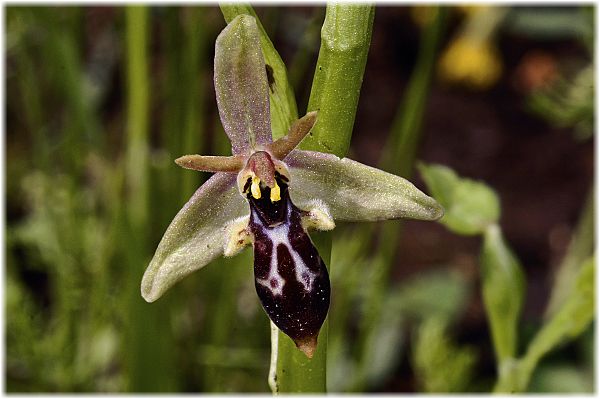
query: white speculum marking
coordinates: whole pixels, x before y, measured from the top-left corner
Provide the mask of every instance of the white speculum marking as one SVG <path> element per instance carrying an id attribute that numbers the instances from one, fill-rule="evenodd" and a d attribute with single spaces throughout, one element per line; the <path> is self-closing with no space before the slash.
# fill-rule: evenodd
<path id="1" fill-rule="evenodd" d="M 278 273 L 278 261 L 277 248 L 281 245 L 286 247 L 292 258 L 296 280 L 300 282 L 305 290 L 309 292 L 312 291 L 314 280 L 316 276 L 307 266 L 301 257 L 291 244 L 289 238 L 289 226 L 286 222 L 271 228 L 265 226 L 259 221 L 257 216 L 253 215 L 255 224 L 261 226 L 264 233 L 272 244 L 272 252 L 270 258 L 270 265 L 268 277 L 265 279 L 256 279 L 257 282 L 271 291 L 274 296 L 282 295 L 285 279 Z M 291 206 L 288 205 L 287 214 L 288 221 L 291 211 Z"/>

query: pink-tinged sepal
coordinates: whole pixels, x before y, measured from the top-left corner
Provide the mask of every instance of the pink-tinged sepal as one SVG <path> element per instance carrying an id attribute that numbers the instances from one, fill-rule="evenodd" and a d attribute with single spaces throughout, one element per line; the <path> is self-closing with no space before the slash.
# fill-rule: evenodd
<path id="1" fill-rule="evenodd" d="M 327 269 L 302 224 L 302 219 L 306 213 L 295 206 L 290 199 L 287 188 L 287 182 L 283 176 L 276 174 L 276 178 L 280 191 L 280 200 L 272 201 L 269 187 L 265 185 L 261 188 L 260 198 L 256 199 L 249 190 L 248 196 L 251 212 L 249 226 L 254 238 L 254 262 L 255 284 L 257 293 L 266 312 L 279 329 L 292 338 L 296 344 L 308 357 L 312 357 L 316 348 L 318 333 L 327 315 L 330 299 L 330 284 Z"/>
<path id="2" fill-rule="evenodd" d="M 203 267 L 216 258 L 223 255 L 226 239 L 226 228 L 231 222 L 240 218 L 248 213 L 248 204 L 239 195 L 236 185 L 236 175 L 229 173 L 217 173 L 202 185 L 174 218 L 164 235 L 142 279 L 141 292 L 144 299 L 149 302 L 157 300 L 164 292 L 178 281 L 190 273 Z"/>
<path id="3" fill-rule="evenodd" d="M 214 79 L 217 102 L 221 120 L 225 131 L 231 141 L 233 154 L 250 154 L 254 149 L 268 144 L 272 142 L 270 117 L 268 85 L 265 64 L 260 44 L 258 27 L 255 19 L 247 15 L 242 15 L 232 20 L 216 39 L 215 54 L 215 68 Z"/>
<path id="4" fill-rule="evenodd" d="M 337 221 L 371 221 L 407 218 L 426 220 L 437 220 L 443 216 L 443 209 L 436 200 L 426 195 L 411 183 L 403 178 L 346 158 L 341 159 L 331 154 L 300 150 L 293 150 L 284 160 L 288 168 L 292 184 L 290 185 L 291 197 L 300 208 L 304 208 L 311 202 L 318 199 L 327 205 L 330 215 Z"/>

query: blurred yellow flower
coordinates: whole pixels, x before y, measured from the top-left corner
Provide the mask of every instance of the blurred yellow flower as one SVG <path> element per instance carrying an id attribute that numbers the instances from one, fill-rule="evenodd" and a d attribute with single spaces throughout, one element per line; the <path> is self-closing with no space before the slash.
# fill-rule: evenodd
<path id="1" fill-rule="evenodd" d="M 490 87 L 497 81 L 501 74 L 502 70 L 502 63 L 497 49 L 488 41 L 469 37 L 470 36 L 460 36 L 451 42 L 442 55 L 438 68 L 438 72 L 441 79 L 449 83 L 454 83 L 463 84 L 474 89 L 485 89 Z"/>
<path id="2" fill-rule="evenodd" d="M 425 27 L 433 21 L 436 16 L 437 12 L 437 8 L 433 6 L 414 6 L 410 8 L 410 15 L 413 22 L 421 28 Z"/>
<path id="3" fill-rule="evenodd" d="M 487 9 L 491 6 L 487 5 L 457 5 L 456 8 L 459 12 L 463 13 L 466 17 L 471 17 L 475 14 Z"/>

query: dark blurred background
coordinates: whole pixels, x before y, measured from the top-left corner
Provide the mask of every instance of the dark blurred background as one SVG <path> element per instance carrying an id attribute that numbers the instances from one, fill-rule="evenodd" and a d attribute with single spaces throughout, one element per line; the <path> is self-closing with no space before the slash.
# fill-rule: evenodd
<path id="1" fill-rule="evenodd" d="M 208 175 L 181 170 L 171 161 L 184 153 L 228 154 L 228 143 L 220 125 L 212 83 L 213 42 L 225 23 L 218 7 L 150 7 L 142 19 L 121 7 L 9 7 L 5 8 L 6 122 L 6 388 L 8 392 L 268 392 L 269 324 L 254 292 L 250 253 L 213 263 L 180 283 L 157 303 L 146 304 L 139 295 L 140 278 L 170 220 Z M 473 22 L 482 9 L 475 7 L 445 7 L 446 16 L 426 98 L 416 159 L 448 166 L 462 176 L 482 181 L 496 191 L 501 201 L 500 227 L 526 272 L 527 292 L 519 332 L 521 352 L 545 318 L 557 273 L 591 192 L 594 175 L 594 67 L 594 9 L 588 6 L 495 8 L 485 29 Z M 373 286 L 372 250 L 351 239 L 360 225 L 340 225 L 335 232 L 332 265 L 333 301 L 330 315 L 328 381 L 331 392 L 423 392 L 429 390 L 414 369 L 419 327 L 431 312 L 445 314 L 450 320 L 444 334 L 466 358 L 452 391 L 489 392 L 495 380 L 495 359 L 479 287 L 479 237 L 458 236 L 437 223 L 405 221 L 384 286 Z M 376 166 L 406 98 L 406 88 L 414 72 L 430 7 L 384 7 L 376 9 L 371 43 L 349 157 Z M 288 68 L 301 116 L 306 109 L 319 46 L 324 6 L 254 8 Z M 528 389 L 532 392 L 593 392 L 593 332 L 590 326 L 584 334 L 543 359 Z M 379 321 L 371 326 L 373 340 L 361 337 L 365 290 L 380 290 L 385 298 Z M 411 179 L 422 189 L 427 190 L 418 172 Z M 337 320 L 336 304 L 344 303 L 344 316 Z M 480 47 L 464 45 L 476 36 Z M 354 351 L 358 339 L 365 353 Z"/>

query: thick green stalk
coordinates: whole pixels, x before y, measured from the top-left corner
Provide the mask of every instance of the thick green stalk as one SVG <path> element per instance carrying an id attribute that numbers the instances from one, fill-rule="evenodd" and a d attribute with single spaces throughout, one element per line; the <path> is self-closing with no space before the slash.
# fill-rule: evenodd
<path id="1" fill-rule="evenodd" d="M 302 143 L 302 148 L 331 153 L 341 157 L 345 155 L 349 147 L 357 107 L 370 43 L 374 14 L 374 5 L 338 4 L 327 5 L 325 19 L 321 32 L 321 44 L 307 111 L 319 111 L 317 122 L 311 133 Z"/>

